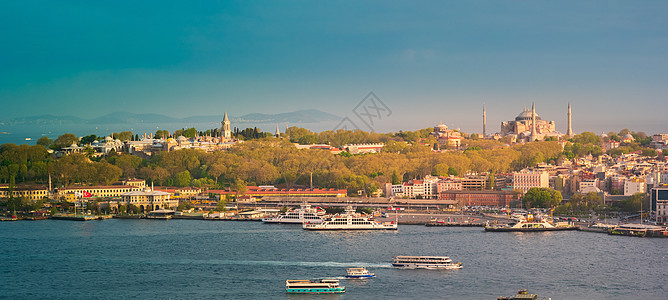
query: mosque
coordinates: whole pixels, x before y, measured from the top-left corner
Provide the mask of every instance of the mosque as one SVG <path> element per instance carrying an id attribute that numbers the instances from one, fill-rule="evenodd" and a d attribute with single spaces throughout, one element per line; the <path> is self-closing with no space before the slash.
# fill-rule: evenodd
<path id="1" fill-rule="evenodd" d="M 549 121 L 541 119 L 536 113 L 534 104 L 532 104 L 532 108 L 530 110 L 526 108 L 512 121 L 502 122 L 500 133 L 501 136 L 510 136 L 517 140 L 533 141 L 537 139 L 542 140 L 547 137 L 559 137 L 564 135 L 557 131 L 555 121 Z M 572 136 L 571 121 L 571 108 L 569 102 L 568 111 L 568 131 L 567 135 Z"/>

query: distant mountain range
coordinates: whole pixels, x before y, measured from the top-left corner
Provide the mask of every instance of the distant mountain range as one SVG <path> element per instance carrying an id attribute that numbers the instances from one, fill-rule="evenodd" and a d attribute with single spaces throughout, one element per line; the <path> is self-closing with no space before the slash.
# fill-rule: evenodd
<path id="1" fill-rule="evenodd" d="M 8 126 L 23 125 L 57 125 L 80 124 L 100 125 L 111 124 L 136 124 L 147 123 L 152 124 L 199 123 L 222 122 L 223 115 L 207 116 L 195 116 L 183 118 L 175 118 L 158 114 L 139 114 L 123 112 L 116 112 L 90 119 L 85 119 L 74 116 L 63 116 L 45 115 L 15 118 L 10 120 L 0 121 L 0 125 Z M 255 123 L 259 124 L 268 123 L 316 123 L 328 121 L 338 121 L 342 119 L 341 117 L 318 110 L 314 109 L 310 109 L 284 113 L 272 114 L 253 113 L 237 117 L 229 116 L 231 122 L 244 123 Z"/>

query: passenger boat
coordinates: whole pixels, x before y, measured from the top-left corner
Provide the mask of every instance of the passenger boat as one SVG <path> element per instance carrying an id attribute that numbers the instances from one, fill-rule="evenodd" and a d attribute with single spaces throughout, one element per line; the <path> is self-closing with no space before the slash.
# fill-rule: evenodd
<path id="1" fill-rule="evenodd" d="M 562 222 L 554 223 L 548 222 L 547 218 L 538 219 L 534 219 L 530 213 L 526 218 L 520 217 L 518 221 L 505 224 L 491 224 L 487 223 L 484 227 L 485 231 L 496 232 L 533 232 L 548 231 L 571 230 L 576 230 L 577 228 L 567 222 Z"/>
<path id="2" fill-rule="evenodd" d="M 338 214 L 325 219 L 321 224 L 307 222 L 303 224 L 303 228 L 307 230 L 397 230 L 398 226 L 396 221 L 384 222 L 379 222 L 374 220 L 373 217 L 363 213 L 356 213 L 354 208 L 352 206 L 348 206 L 343 214 Z"/>
<path id="3" fill-rule="evenodd" d="M 449 257 L 445 256 L 395 256 L 393 259 L 392 265 L 397 268 L 414 269 L 462 269 L 462 262 L 454 263 Z"/>
<path id="4" fill-rule="evenodd" d="M 274 217 L 264 218 L 261 220 L 265 223 L 273 223 L 296 224 L 310 223 L 317 224 L 322 223 L 325 212 L 317 208 L 312 208 L 311 205 L 302 205 L 297 209 L 291 209 L 286 212 Z"/>
<path id="5" fill-rule="evenodd" d="M 319 280 L 286 280 L 286 293 L 345 293 L 345 287 L 339 285 L 339 280 L 333 279 L 321 279 Z"/>
<path id="6" fill-rule="evenodd" d="M 366 268 L 362 267 L 358 268 L 350 268 L 346 269 L 347 274 L 346 274 L 345 278 L 370 278 L 375 277 L 375 273 L 370 273 Z"/>

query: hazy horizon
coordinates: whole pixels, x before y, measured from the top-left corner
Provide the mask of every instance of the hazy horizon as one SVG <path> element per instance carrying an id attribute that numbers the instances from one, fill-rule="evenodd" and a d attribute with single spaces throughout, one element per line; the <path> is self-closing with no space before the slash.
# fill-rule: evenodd
<path id="1" fill-rule="evenodd" d="M 668 3 L 660 1 L 632 2 L 625 1 L 553 2 L 546 1 L 410 2 L 359 1 L 327 3 L 310 2 L 166 3 L 157 1 L 100 3 L 74 2 L 26 1 L 0 3 L 0 24 L 9 29 L 0 33 L 0 100 L 5 108 L 0 111 L 0 120 L 48 114 L 95 118 L 111 112 L 154 113 L 179 118 L 208 115 L 264 113 L 269 114 L 314 109 L 351 119 L 362 130 L 384 132 L 432 127 L 440 122 L 467 132 L 482 132 L 482 104 L 487 106 L 487 133 L 498 132 L 502 121 L 512 120 L 534 101 L 540 118 L 556 121 L 557 130 L 565 133 L 568 102 L 573 106 L 573 128 L 576 133 L 629 130 L 659 133 L 668 130 L 665 112 L 668 108 L 668 59 Z M 352 110 L 372 91 L 392 113 L 368 126 L 362 123 Z"/>

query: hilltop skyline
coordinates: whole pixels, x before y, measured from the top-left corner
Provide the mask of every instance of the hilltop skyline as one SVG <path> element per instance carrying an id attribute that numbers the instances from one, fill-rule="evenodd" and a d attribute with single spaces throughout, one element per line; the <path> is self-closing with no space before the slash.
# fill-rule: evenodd
<path id="1" fill-rule="evenodd" d="M 642 6 L 623 1 L 550 3 L 540 1 L 499 3 L 487 1 L 473 3 L 411 2 L 351 2 L 331 3 L 287 2 L 176 4 L 148 1 L 140 3 L 54 3 L 43 0 L 0 4 L 1 25 L 15 30 L 0 32 L 0 41 L 4 54 L 0 59 L 0 100 L 5 105 L 0 120 L 39 115 L 73 115 L 90 119 L 117 111 L 160 114 L 175 118 L 228 113 L 238 116 L 254 113 L 274 114 L 312 108 L 354 120 L 353 108 L 372 90 L 393 113 L 373 126 L 375 131 L 384 132 L 432 127 L 440 122 L 466 132 L 482 132 L 482 102 L 487 106 L 487 133 L 498 132 L 501 122 L 511 120 L 533 101 L 541 118 L 556 121 L 556 129 L 565 134 L 568 101 L 573 107 L 573 132 L 618 131 L 623 128 L 657 134 L 668 128 L 663 113 L 668 107 L 666 81 L 668 77 L 668 21 L 664 17 L 668 11 L 665 2 L 644 2 Z"/>

